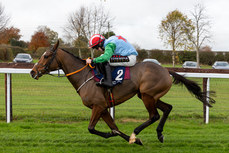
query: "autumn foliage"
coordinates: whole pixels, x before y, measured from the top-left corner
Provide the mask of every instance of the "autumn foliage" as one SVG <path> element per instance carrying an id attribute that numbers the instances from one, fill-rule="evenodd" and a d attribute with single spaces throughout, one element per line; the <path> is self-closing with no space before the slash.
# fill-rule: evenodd
<path id="1" fill-rule="evenodd" d="M 20 33 L 20 30 L 16 28 L 12 27 L 8 28 L 6 28 L 0 32 L 0 44 L 10 44 L 10 42 L 12 39 L 19 40 L 21 36 L 19 33 Z"/>
<path id="2" fill-rule="evenodd" d="M 48 37 L 44 34 L 46 33 L 42 32 L 39 31 L 37 32 L 33 35 L 30 43 L 28 49 L 34 51 L 34 52 L 40 47 L 46 47 L 50 46 L 50 44 L 48 40 Z"/>

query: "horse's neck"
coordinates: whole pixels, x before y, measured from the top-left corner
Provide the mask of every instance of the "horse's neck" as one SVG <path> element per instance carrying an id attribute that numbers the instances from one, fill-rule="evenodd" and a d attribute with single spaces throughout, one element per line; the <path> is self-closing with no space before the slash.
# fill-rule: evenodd
<path id="1" fill-rule="evenodd" d="M 80 59 L 77 61 L 74 56 L 70 54 L 60 49 L 59 49 L 57 53 L 57 61 L 61 64 L 62 68 L 65 73 L 65 74 L 70 73 L 75 69 L 77 69 L 78 67 L 82 67 L 80 66 L 84 64 L 80 61 Z"/>
<path id="2" fill-rule="evenodd" d="M 66 52 L 61 50 L 58 57 L 59 57 L 59 62 L 61 63 L 62 67 L 63 70 L 65 74 L 68 74 L 76 71 L 81 69 L 81 68 L 85 66 L 85 64 L 80 60 L 82 59 L 78 59 L 72 55 Z M 75 74 L 73 74 L 73 77 L 69 77 L 70 82 L 72 83 L 75 88 L 77 87 L 81 84 L 88 73 L 89 69 L 87 68 L 85 68 L 85 69 Z"/>

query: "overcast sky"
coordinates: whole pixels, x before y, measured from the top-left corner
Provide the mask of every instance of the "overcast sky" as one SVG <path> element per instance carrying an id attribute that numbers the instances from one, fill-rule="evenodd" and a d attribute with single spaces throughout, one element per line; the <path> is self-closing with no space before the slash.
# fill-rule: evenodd
<path id="1" fill-rule="evenodd" d="M 212 23 L 211 33 L 213 35 L 211 44 L 209 44 L 213 50 L 220 51 L 229 51 L 229 0 L 0 0 L 0 1 L 5 9 L 5 13 L 11 17 L 10 25 L 20 29 L 20 33 L 23 37 L 21 39 L 26 41 L 30 41 L 31 37 L 40 25 L 46 25 L 51 29 L 59 33 L 59 37 L 63 37 L 63 27 L 66 25 L 69 15 L 77 10 L 82 6 L 90 6 L 94 4 L 101 3 L 105 6 L 105 9 L 109 10 L 111 16 L 115 17 L 115 26 L 114 31 L 115 33 L 124 37 L 132 43 L 138 44 L 141 48 L 148 49 L 168 49 L 163 46 L 163 42 L 159 38 L 158 28 L 161 21 L 171 11 L 177 9 L 190 17 L 190 12 L 193 11 L 194 5 L 199 4 L 197 3 L 204 5 L 206 9 L 206 14 L 210 19 Z"/>

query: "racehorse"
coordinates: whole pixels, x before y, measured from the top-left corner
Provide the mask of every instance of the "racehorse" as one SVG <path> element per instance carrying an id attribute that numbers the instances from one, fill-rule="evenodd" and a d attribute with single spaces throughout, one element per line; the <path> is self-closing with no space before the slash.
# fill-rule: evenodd
<path id="1" fill-rule="evenodd" d="M 35 64 L 30 73 L 33 78 L 38 80 L 42 75 L 47 74 L 51 71 L 62 69 L 73 86 L 77 91 L 81 98 L 84 105 L 92 109 L 92 113 L 88 129 L 90 133 L 98 135 L 105 138 L 116 136 L 120 136 L 130 143 L 134 143 L 142 145 L 141 139 L 135 137 L 141 132 L 141 131 L 158 120 L 159 120 L 160 116 L 157 109 L 160 109 L 163 113 L 163 115 L 156 130 L 158 138 L 160 142 L 164 142 L 164 137 L 162 133 L 164 125 L 173 106 L 164 102 L 160 98 L 166 94 L 170 89 L 173 83 L 176 84 L 182 84 L 198 99 L 205 104 L 211 107 L 210 103 L 215 103 L 215 100 L 210 97 L 206 96 L 206 93 L 202 92 L 200 87 L 196 82 L 189 80 L 173 71 L 169 71 L 165 68 L 151 62 L 141 62 L 130 68 L 130 73 L 131 77 L 130 80 L 124 80 L 122 84 L 115 86 L 112 90 L 114 97 L 115 105 L 118 105 L 126 101 L 137 94 L 138 96 L 143 102 L 149 114 L 149 119 L 136 128 L 135 128 L 133 133 L 129 136 L 121 132 L 116 125 L 108 110 L 110 106 L 108 101 L 109 97 L 107 89 L 96 85 L 96 82 L 91 79 L 93 75 L 90 68 L 83 59 L 77 57 L 65 50 L 58 48 L 59 44 L 59 40 L 52 48 L 47 50 L 41 57 L 39 61 Z M 100 118 L 104 120 L 111 130 L 112 131 L 107 133 L 96 130 L 95 127 Z M 78 73 L 74 72 L 79 69 Z"/>

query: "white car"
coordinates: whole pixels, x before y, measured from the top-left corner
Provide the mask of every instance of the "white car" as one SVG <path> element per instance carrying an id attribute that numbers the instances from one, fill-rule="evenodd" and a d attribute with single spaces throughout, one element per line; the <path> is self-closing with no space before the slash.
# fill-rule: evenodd
<path id="1" fill-rule="evenodd" d="M 14 59 L 13 62 L 16 63 L 31 63 L 33 60 L 30 54 L 22 53 L 18 53 Z"/>
<path id="2" fill-rule="evenodd" d="M 183 65 L 181 66 L 184 68 L 199 68 L 197 66 L 197 62 L 191 61 L 185 61 Z"/>
<path id="3" fill-rule="evenodd" d="M 226 61 L 216 61 L 212 66 L 213 69 L 229 69 L 229 63 Z"/>
<path id="4" fill-rule="evenodd" d="M 151 62 L 155 63 L 159 65 L 161 65 L 161 64 L 158 60 L 154 59 L 144 59 L 143 62 Z"/>

